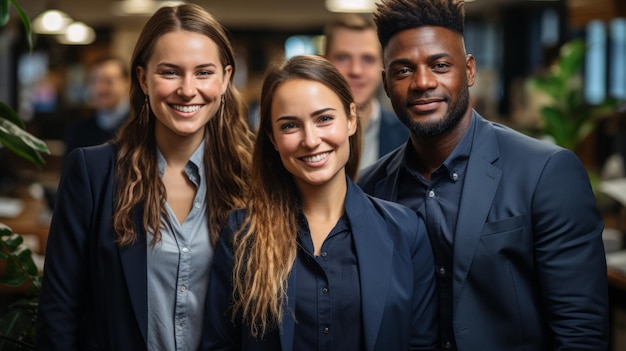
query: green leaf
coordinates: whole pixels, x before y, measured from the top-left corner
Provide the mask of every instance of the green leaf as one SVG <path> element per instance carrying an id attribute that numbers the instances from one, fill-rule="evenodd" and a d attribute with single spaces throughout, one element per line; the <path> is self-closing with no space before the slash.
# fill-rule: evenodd
<path id="1" fill-rule="evenodd" d="M 566 80 L 574 76 L 579 73 L 585 57 L 586 45 L 583 40 L 577 39 L 566 43 L 561 47 L 559 61 L 560 75 Z"/>
<path id="2" fill-rule="evenodd" d="M 0 237 L 13 235 L 12 234 L 13 232 L 11 228 L 8 226 L 2 223 L 0 223 Z"/>
<path id="3" fill-rule="evenodd" d="M 3 102 L 0 101 L 0 118 L 4 118 L 10 121 L 14 124 L 23 129 L 25 129 L 25 125 L 23 121 L 15 111 L 9 106 Z M 0 0 L 0 1 L 4 1 L 5 0 Z"/>
<path id="4" fill-rule="evenodd" d="M 19 262 L 24 270 L 30 275 L 35 275 L 38 273 L 38 269 L 33 260 L 31 251 L 27 246 L 21 245 L 15 252 L 16 257 L 19 259 Z"/>
<path id="5" fill-rule="evenodd" d="M 33 35 L 31 26 L 29 18 L 22 8 L 19 6 L 16 0 L 11 0 L 11 2 L 16 9 L 20 17 L 22 22 L 25 29 L 27 39 L 29 47 L 29 50 L 32 51 L 33 45 L 33 38 L 32 40 Z M 6 1 L 4 0 L 0 0 L 1 1 Z"/>
<path id="6" fill-rule="evenodd" d="M 9 19 L 9 0 L 0 0 L 0 27 L 4 26 L 8 23 Z"/>
<path id="7" fill-rule="evenodd" d="M 0 119 L 0 142 L 18 155 L 40 166 L 46 163 L 39 152 L 50 153 L 45 143 L 41 140 L 33 136 L 6 119 Z"/>
<path id="8" fill-rule="evenodd" d="M 15 251 L 23 242 L 23 237 L 20 235 L 14 233 L 12 235 L 2 239 L 4 243 L 10 251 Z"/>

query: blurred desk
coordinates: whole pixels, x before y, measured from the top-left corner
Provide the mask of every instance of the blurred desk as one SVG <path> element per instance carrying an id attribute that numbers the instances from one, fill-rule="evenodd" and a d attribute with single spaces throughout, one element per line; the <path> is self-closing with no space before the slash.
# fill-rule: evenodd
<path id="1" fill-rule="evenodd" d="M 34 197 L 25 190 L 20 189 L 17 193 L 17 198 L 21 201 L 22 207 L 17 216 L 5 217 L 0 217 L 0 222 L 11 228 L 13 232 L 21 235 L 25 238 L 25 243 L 34 253 L 42 254 L 45 250 L 50 223 L 50 212 L 43 197 L 39 198 Z M 33 237 L 36 238 L 33 243 Z"/>

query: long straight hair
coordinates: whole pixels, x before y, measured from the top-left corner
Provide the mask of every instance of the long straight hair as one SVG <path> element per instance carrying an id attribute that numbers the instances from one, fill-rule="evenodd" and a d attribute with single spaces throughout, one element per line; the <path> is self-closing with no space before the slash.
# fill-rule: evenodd
<path id="1" fill-rule="evenodd" d="M 255 143 L 250 181 L 250 192 L 247 215 L 241 228 L 233 238 L 234 247 L 233 294 L 234 303 L 233 319 L 241 318 L 249 327 L 250 334 L 255 337 L 261 337 L 279 325 L 282 319 L 282 302 L 286 298 L 287 280 L 297 254 L 297 220 L 300 204 L 300 196 L 292 176 L 286 169 L 272 143 L 271 108 L 276 89 L 286 82 L 295 79 L 303 79 L 321 83 L 330 88 L 341 100 L 346 116 L 350 116 L 350 105 L 354 101 L 349 85 L 341 74 L 325 59 L 318 56 L 303 56 L 293 57 L 280 66 L 272 67 L 266 74 L 262 89 L 260 105 L 260 128 Z M 360 122 L 357 116 L 357 132 L 349 138 L 350 151 L 348 161 L 345 167 L 347 176 L 356 178 L 361 152 Z"/>
<path id="2" fill-rule="evenodd" d="M 219 239 L 219 232 L 231 210 L 244 207 L 253 140 L 253 135 L 248 126 L 246 110 L 242 98 L 233 84 L 235 73 L 235 61 L 232 47 L 222 26 L 200 6 L 193 4 L 185 4 L 175 7 L 162 7 L 149 19 L 141 32 L 132 55 L 130 96 L 131 114 L 115 140 L 118 150 L 116 169 L 116 209 L 113 220 L 118 244 L 130 246 L 137 238 L 134 216 L 138 210 L 142 215 L 143 228 L 153 234 L 152 244 L 161 240 L 160 229 L 167 215 L 165 206 L 166 190 L 158 172 L 155 133 L 155 116 L 147 104 L 136 73 L 138 67 L 145 67 L 152 55 L 157 41 L 165 34 L 176 31 L 187 31 L 203 34 L 217 44 L 222 67 L 232 66 L 232 74 L 220 108 L 216 114 L 205 126 L 205 141 L 204 160 L 206 179 L 210 241 L 214 247 Z"/>

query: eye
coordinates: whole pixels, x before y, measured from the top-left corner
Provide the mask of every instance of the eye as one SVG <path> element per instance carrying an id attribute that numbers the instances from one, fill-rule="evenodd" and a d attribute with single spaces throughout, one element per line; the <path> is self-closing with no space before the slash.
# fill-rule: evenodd
<path id="1" fill-rule="evenodd" d="M 324 123 L 331 122 L 334 118 L 334 116 L 330 115 L 322 115 L 318 118 L 318 122 L 320 123 Z"/>
<path id="2" fill-rule="evenodd" d="M 280 130 L 283 131 L 287 131 L 292 130 L 296 128 L 296 123 L 292 122 L 288 122 L 280 125 Z"/>
<path id="3" fill-rule="evenodd" d="M 437 62 L 439 63 L 435 63 L 432 67 L 434 71 L 441 72 L 446 71 L 450 68 L 449 64 L 442 62 Z"/>
<path id="4" fill-rule="evenodd" d="M 208 70 L 203 70 L 199 71 L 195 74 L 201 77 L 206 77 L 211 75 L 215 72 Z"/>
<path id="5" fill-rule="evenodd" d="M 162 70 L 157 73 L 160 75 L 166 77 L 173 77 L 178 75 L 178 73 L 174 70 Z"/>
<path id="6" fill-rule="evenodd" d="M 405 67 L 400 67 L 394 70 L 393 73 L 394 76 L 405 76 L 409 75 L 412 71 L 409 67 L 403 66 Z"/>

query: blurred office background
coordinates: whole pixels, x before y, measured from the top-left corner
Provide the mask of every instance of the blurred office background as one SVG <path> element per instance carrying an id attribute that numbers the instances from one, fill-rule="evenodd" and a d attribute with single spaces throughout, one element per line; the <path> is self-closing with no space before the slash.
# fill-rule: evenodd
<path id="1" fill-rule="evenodd" d="M 63 135 L 68 125 L 86 116 L 90 108 L 85 92 L 87 66 L 102 55 L 117 55 L 129 61 L 138 34 L 150 14 L 157 8 L 169 2 L 150 0 L 18 0 L 37 31 L 33 51 L 29 52 L 20 18 L 14 13 L 8 25 L 0 29 L 0 98 L 20 113 L 31 133 L 46 141 L 51 150 L 44 168 L 40 170 L 0 149 L 0 196 L 14 196 L 13 188 L 25 186 L 30 197 L 44 199 L 48 191 L 56 186 L 64 152 Z M 528 88 L 529 79 L 549 70 L 554 63 L 563 44 L 579 38 L 587 44 L 584 66 L 579 72 L 587 104 L 597 105 L 608 99 L 626 100 L 626 0 L 475 0 L 466 2 L 466 44 L 468 52 L 475 56 L 478 68 L 476 85 L 471 88 L 472 105 L 485 117 L 541 137 L 541 109 L 547 97 Z M 260 83 L 265 69 L 269 63 L 297 53 L 321 53 L 323 25 L 337 12 L 360 11 L 356 9 L 339 9 L 340 0 L 197 0 L 192 2 L 202 5 L 228 29 L 239 60 L 236 83 L 250 105 L 254 105 L 260 94 Z M 616 178 L 624 177 L 623 157 L 626 153 L 626 113 L 623 105 L 615 108 L 604 118 L 598 119 L 596 129 L 575 148 L 587 168 L 600 174 L 610 162 L 609 172 Z M 626 216 L 622 203 L 606 204 L 607 225 L 616 229 L 620 240 L 626 227 Z M 42 33 L 41 16 L 50 10 L 61 11 L 66 28 L 60 32 Z M 44 253 L 47 215 L 36 214 L 33 220 L 42 223 L 15 232 L 38 231 L 44 238 L 36 252 Z M 371 14 L 372 2 L 367 0 L 345 0 L 348 6 L 365 5 L 363 12 Z M 616 328 L 626 330 L 626 313 L 621 309 L 615 323 Z M 626 294 L 626 272 L 616 283 L 622 294 Z M 25 203 L 45 213 L 49 204 Z M 614 343 L 626 348 L 626 333 L 622 333 Z M 624 249 L 623 241 L 618 241 L 617 249 Z M 0 216 L 0 222 L 11 221 Z M 388 102 L 381 91 L 383 103 Z"/>

